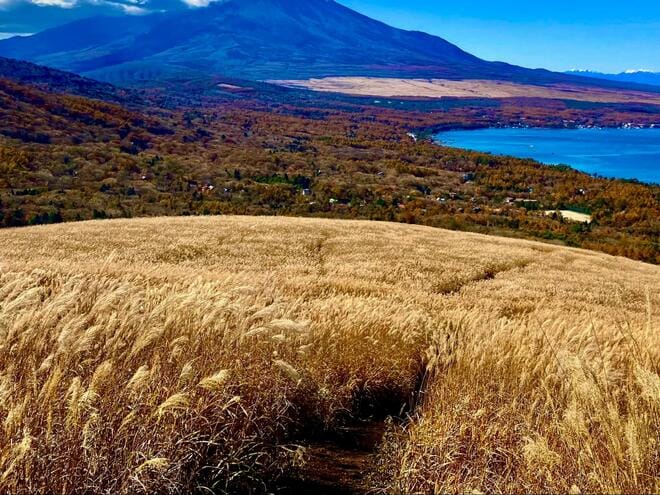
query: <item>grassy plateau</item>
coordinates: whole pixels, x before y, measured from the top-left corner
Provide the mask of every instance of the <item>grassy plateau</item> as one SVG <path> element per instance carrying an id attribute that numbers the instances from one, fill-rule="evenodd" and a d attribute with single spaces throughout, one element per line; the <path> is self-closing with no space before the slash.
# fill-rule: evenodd
<path id="1" fill-rule="evenodd" d="M 572 248 L 409 225 L 358 221 L 228 216 L 98 221 L 0 230 L 0 493 L 256 493 L 268 491 L 284 473 L 289 476 L 306 463 L 305 439 L 330 433 L 360 418 L 393 415 L 364 480 L 375 493 L 660 493 L 660 266 Z"/>

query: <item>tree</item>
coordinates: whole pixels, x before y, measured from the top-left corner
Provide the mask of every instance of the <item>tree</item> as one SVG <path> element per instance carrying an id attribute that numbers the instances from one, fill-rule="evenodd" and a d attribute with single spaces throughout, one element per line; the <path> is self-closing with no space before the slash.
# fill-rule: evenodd
<path id="1" fill-rule="evenodd" d="M 23 151 L 16 150 L 15 148 L 4 146 L 0 146 L 0 183 L 4 183 L 6 187 L 11 188 L 12 178 L 16 171 L 25 168 L 29 162 L 28 154 Z"/>

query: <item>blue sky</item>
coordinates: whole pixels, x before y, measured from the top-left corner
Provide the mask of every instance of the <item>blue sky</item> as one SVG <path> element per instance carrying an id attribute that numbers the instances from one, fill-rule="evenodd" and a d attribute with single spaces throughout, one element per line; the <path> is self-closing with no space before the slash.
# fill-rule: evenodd
<path id="1" fill-rule="evenodd" d="M 468 2 L 464 0 L 339 0 L 342 4 L 398 27 L 425 31 L 441 36 L 473 54 L 489 60 L 500 60 L 529 67 L 545 67 L 553 70 L 588 69 L 610 72 L 618 72 L 629 69 L 643 69 L 660 71 L 660 0 L 631 0 L 627 1 L 595 0 L 472 0 Z M 169 10 L 177 8 L 201 8 L 212 0 L 0 0 L 0 37 L 15 33 L 30 33 L 83 17 L 99 14 L 141 14 L 155 10 Z"/>
<path id="2" fill-rule="evenodd" d="M 617 72 L 629 69 L 647 69 L 660 71 L 660 0 L 525 0 L 418 0 L 412 1 L 390 0 L 340 0 L 343 4 L 398 27 L 425 31 L 441 36 L 473 54 L 489 60 L 500 60 L 529 67 L 542 67 L 554 70 L 583 69 Z"/>

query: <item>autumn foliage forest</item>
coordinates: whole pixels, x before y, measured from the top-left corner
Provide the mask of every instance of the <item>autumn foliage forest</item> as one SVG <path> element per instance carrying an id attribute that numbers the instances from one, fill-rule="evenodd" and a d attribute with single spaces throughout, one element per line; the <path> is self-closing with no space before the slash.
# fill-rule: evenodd
<path id="1" fill-rule="evenodd" d="M 644 124 L 660 123 L 660 108 L 630 104 L 597 104 L 531 99 L 473 100 L 386 100 L 314 94 L 302 91 L 221 84 L 188 87 L 178 94 L 164 88 L 133 92 L 114 91 L 83 78 L 62 81 L 60 74 L 44 74 L 43 79 L 7 76 L 21 73 L 15 68 L 0 79 L 0 226 L 7 227 L 107 218 L 156 216 L 238 214 L 304 216 L 383 220 L 534 239 L 590 249 L 660 264 L 660 186 L 594 177 L 563 167 L 545 167 L 533 161 L 494 156 L 438 146 L 427 139 L 433 130 L 456 127 L 480 127 L 492 125 L 537 125 L 552 126 Z M 592 223 L 575 223 L 544 212 L 568 209 L 592 215 Z"/>

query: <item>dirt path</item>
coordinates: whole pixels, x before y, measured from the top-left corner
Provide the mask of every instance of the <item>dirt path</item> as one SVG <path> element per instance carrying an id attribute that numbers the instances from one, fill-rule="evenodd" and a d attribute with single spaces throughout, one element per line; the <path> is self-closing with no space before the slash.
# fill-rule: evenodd
<path id="1" fill-rule="evenodd" d="M 365 475 L 373 470 L 376 450 L 382 440 L 386 427 L 384 421 L 360 422 L 350 427 L 344 428 L 329 438 L 304 445 L 306 463 L 294 477 L 281 482 L 279 487 L 274 493 L 285 495 L 361 495 L 374 492 Z"/>

